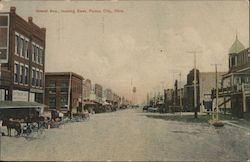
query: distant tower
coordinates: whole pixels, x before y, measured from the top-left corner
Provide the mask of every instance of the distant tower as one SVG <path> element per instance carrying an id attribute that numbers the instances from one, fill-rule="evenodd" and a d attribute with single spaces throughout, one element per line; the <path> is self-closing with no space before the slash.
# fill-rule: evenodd
<path id="1" fill-rule="evenodd" d="M 134 86 L 132 90 L 132 104 L 134 104 L 135 106 L 136 102 L 136 87 Z"/>
<path id="2" fill-rule="evenodd" d="M 146 104 L 149 105 L 150 103 L 149 99 L 150 100 L 149 92 L 148 94 L 147 92 L 147 100 Z"/>

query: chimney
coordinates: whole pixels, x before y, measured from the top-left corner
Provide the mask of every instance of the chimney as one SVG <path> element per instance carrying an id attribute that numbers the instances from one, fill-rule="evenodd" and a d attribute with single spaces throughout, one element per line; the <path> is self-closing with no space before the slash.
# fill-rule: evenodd
<path id="1" fill-rule="evenodd" d="M 28 17 L 28 21 L 29 23 L 33 23 L 33 18 L 32 17 Z"/>
<path id="2" fill-rule="evenodd" d="M 10 12 L 12 13 L 16 13 L 16 7 L 12 6 L 10 8 Z"/>

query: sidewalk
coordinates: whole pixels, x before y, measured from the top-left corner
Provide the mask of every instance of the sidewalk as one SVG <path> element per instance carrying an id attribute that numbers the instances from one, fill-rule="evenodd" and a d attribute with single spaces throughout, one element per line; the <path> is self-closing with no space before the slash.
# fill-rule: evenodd
<path id="1" fill-rule="evenodd" d="M 246 125 L 246 124 L 239 123 L 238 121 L 232 120 L 222 120 L 223 123 L 226 124 L 239 128 L 246 130 L 250 133 L 250 124 Z"/>

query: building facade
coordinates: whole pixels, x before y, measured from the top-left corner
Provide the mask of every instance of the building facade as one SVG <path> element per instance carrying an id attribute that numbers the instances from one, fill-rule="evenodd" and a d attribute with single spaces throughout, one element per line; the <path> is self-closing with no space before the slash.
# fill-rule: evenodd
<path id="1" fill-rule="evenodd" d="M 102 104 L 103 90 L 103 87 L 102 86 L 98 84 L 94 84 L 94 91 L 96 103 L 97 102 L 99 103 Z"/>
<path id="2" fill-rule="evenodd" d="M 250 62 L 250 48 L 245 48 L 243 44 L 239 41 L 237 35 L 236 38 L 229 51 L 229 60 L 228 58 L 229 69 L 227 73 L 223 75 L 222 80 L 221 78 L 222 87 L 219 91 L 218 95 L 221 99 L 222 97 L 224 102 L 218 103 L 223 106 L 227 103 L 230 103 L 231 112 L 233 116 L 240 117 L 246 117 L 244 116 L 250 117 Z M 216 93 L 217 92 L 213 91 L 213 97 L 215 98 Z"/>
<path id="3" fill-rule="evenodd" d="M 32 17 L 28 17 L 28 22 L 16 14 L 16 7 L 11 7 L 9 12 L 0 12 L 0 37 L 1 35 L 0 43 L 1 61 L 0 96 L 0 100 L 23 101 L 35 101 L 40 103 L 44 103 L 44 80 L 45 60 L 46 30 L 45 28 L 41 28 L 34 23 Z"/>
<path id="4" fill-rule="evenodd" d="M 69 112 L 73 113 L 77 112 L 77 108 L 81 107 L 83 90 L 82 85 L 83 77 L 75 73 L 71 72 L 48 72 L 50 73 L 45 73 L 45 81 L 46 79 L 45 86 L 46 84 L 45 93 L 45 104 L 48 105 L 50 110 L 58 110 L 64 112 Z"/>
<path id="5" fill-rule="evenodd" d="M 112 104 L 113 100 L 113 94 L 111 89 L 108 88 L 104 90 L 103 93 L 103 97 L 104 101 Z"/>
<path id="6" fill-rule="evenodd" d="M 83 80 L 83 99 L 86 100 L 90 100 L 91 92 L 92 88 L 91 84 L 91 80 L 89 79 L 85 79 L 87 80 Z"/>
<path id="7" fill-rule="evenodd" d="M 210 100 L 213 102 L 212 103 L 212 108 L 214 108 L 216 107 L 215 100 L 211 100 L 212 99 L 211 96 L 212 95 L 211 92 L 212 89 L 216 89 L 216 72 L 200 72 L 199 75 L 199 93 L 200 99 L 199 97 L 200 103 L 200 110 L 201 112 L 205 112 L 208 110 L 205 107 L 204 102 Z M 218 86 L 218 88 L 222 85 L 218 82 L 222 79 L 222 75 L 223 75 L 227 72 L 217 72 Z M 226 108 L 230 105 L 228 105 L 224 108 Z M 222 99 L 218 99 L 220 100 Z M 222 101 L 218 101 L 220 102 Z"/>
<path id="8" fill-rule="evenodd" d="M 183 109 L 188 112 L 194 112 L 194 102 L 195 104 L 194 97 L 194 69 L 193 69 L 188 73 L 187 78 L 187 83 L 188 84 L 184 85 L 184 104 Z M 198 110 L 196 111 L 200 111 L 199 107 L 200 101 L 200 97 L 199 93 L 200 95 L 199 88 L 199 71 L 200 70 L 196 69 L 196 82 L 197 80 L 196 86 L 197 98 L 196 103 Z"/>

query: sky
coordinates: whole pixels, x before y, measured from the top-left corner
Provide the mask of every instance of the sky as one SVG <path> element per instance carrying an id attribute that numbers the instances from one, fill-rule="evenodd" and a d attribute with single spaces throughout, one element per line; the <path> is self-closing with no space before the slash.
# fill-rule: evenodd
<path id="1" fill-rule="evenodd" d="M 32 16 L 34 23 L 41 27 L 46 27 L 46 72 L 71 71 L 80 74 L 86 79 L 91 79 L 92 83 L 96 83 L 100 84 L 105 88 L 110 88 L 116 93 L 131 100 L 131 86 L 137 86 L 136 99 L 138 102 L 146 99 L 147 93 L 151 94 L 164 88 L 172 88 L 174 84 L 174 79 L 180 79 L 179 73 L 181 73 L 182 86 L 186 83 L 186 75 L 194 67 L 194 57 L 191 51 L 197 50 L 197 67 L 200 71 L 205 72 L 214 71 L 214 66 L 210 65 L 216 63 L 221 64 L 218 68 L 219 71 L 228 71 L 228 55 L 229 49 L 233 43 L 237 34 L 239 39 L 247 49 L 249 46 L 249 4 L 248 0 L 208 1 L 191 0 L 187 1 L 182 0 L 174 1 L 121 1 L 117 0 L 109 1 L 88 1 L 84 0 L 74 1 L 70 0 L 60 1 L 51 0 L 46 2 L 42 1 L 16 0 L 2 0 L 0 3 L 0 12 L 5 11 L 9 11 L 10 6 L 15 6 L 17 14 L 27 20 L 28 16 Z M 76 11 L 81 9 L 81 13 Z"/>

